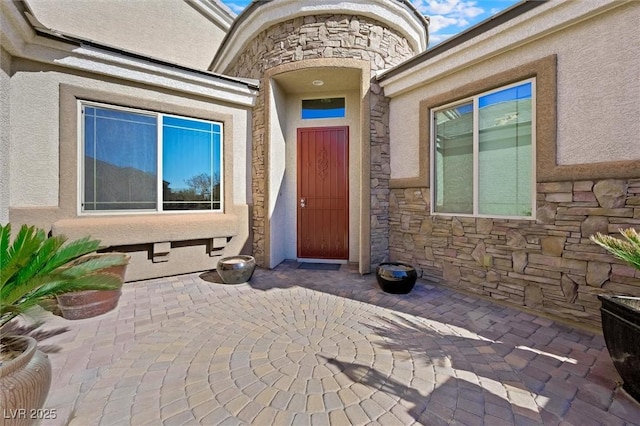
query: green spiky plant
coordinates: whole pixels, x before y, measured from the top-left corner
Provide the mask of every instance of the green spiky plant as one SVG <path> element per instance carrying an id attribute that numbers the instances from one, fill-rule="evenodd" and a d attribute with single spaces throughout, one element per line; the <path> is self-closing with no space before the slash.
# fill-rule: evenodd
<path id="1" fill-rule="evenodd" d="M 117 289 L 121 284 L 121 277 L 105 272 L 104 268 L 127 264 L 128 256 L 114 252 L 112 256 L 102 256 L 80 261 L 82 256 L 95 252 L 100 246 L 100 242 L 88 237 L 69 242 L 65 236 L 47 237 L 44 230 L 24 225 L 20 229 L 15 238 L 11 242 L 11 225 L 0 225 L 0 328 L 19 315 L 22 315 L 46 299 L 64 293 L 86 290 L 108 290 Z"/>
<path id="2" fill-rule="evenodd" d="M 590 237 L 591 241 L 599 245 L 611 253 L 617 258 L 624 261 L 639 270 L 640 270 L 640 234 L 633 228 L 626 229 L 620 229 L 619 231 L 625 239 L 624 240 L 607 235 L 604 235 L 598 232 Z"/>

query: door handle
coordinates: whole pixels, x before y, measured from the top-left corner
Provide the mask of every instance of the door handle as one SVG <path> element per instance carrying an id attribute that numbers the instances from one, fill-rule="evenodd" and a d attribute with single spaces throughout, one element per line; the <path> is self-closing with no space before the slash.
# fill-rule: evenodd
<path id="1" fill-rule="evenodd" d="M 300 201 L 300 207 L 302 208 L 306 208 L 306 204 L 307 202 L 306 198 L 301 198 Z"/>

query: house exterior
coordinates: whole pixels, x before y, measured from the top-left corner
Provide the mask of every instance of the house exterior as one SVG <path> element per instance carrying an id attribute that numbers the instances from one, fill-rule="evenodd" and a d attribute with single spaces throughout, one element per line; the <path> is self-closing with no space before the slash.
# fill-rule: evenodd
<path id="1" fill-rule="evenodd" d="M 153 51 L 147 51 L 145 42 L 137 53 L 95 41 L 108 25 L 83 34 L 83 39 L 54 28 L 53 15 L 47 12 L 52 3 L 43 1 L 46 23 L 38 21 L 40 3 L 2 2 L 2 173 L 1 220 L 17 227 L 25 222 L 74 239 L 91 234 L 111 250 L 125 251 L 132 256 L 126 279 L 133 280 L 213 269 L 222 254 L 241 252 L 250 239 L 251 190 L 246 176 L 251 170 L 250 134 L 251 112 L 258 89 L 258 83 L 214 74 L 189 65 L 210 62 L 214 49 L 192 49 L 193 62 L 177 63 L 157 58 L 165 51 L 180 51 L 180 37 L 169 37 Z M 160 10 L 136 10 L 137 2 L 120 2 L 118 13 L 131 21 L 112 18 L 116 34 L 135 24 L 141 40 L 155 37 L 157 27 L 171 28 L 165 22 L 170 16 Z M 175 2 L 171 20 L 193 22 L 193 26 L 224 26 L 226 22 L 191 2 Z M 86 2 L 85 14 L 59 23 L 68 31 L 72 22 L 100 15 L 105 2 Z M 202 179 L 208 180 L 208 195 L 197 186 Z M 222 14 L 221 6 L 204 2 Z M 181 143 L 189 147 L 180 153 Z M 186 31 L 176 24 L 178 32 Z"/>
<path id="2" fill-rule="evenodd" d="M 92 2 L 88 8 L 73 8 L 71 3 L 2 2 L 0 221 L 36 224 L 56 234 L 99 237 L 109 249 L 128 252 L 132 257 L 128 281 L 212 269 L 221 256 L 250 252 L 262 267 L 272 268 L 287 259 L 357 264 L 364 275 L 386 260 L 410 261 L 425 279 L 437 279 L 457 289 L 508 302 L 551 315 L 598 324 L 599 293 L 640 294 L 640 273 L 615 260 L 588 240 L 594 232 L 616 233 L 619 227 L 640 227 L 640 37 L 635 29 L 640 17 L 640 3 L 612 0 L 524 2 L 448 41 L 428 50 L 428 20 L 407 0 L 278 0 L 254 2 L 236 18 L 217 0 L 164 0 L 157 2 Z"/>

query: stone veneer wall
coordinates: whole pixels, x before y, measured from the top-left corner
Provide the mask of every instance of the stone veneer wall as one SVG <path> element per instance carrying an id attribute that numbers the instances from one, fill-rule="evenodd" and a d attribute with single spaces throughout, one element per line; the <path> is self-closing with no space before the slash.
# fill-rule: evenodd
<path id="1" fill-rule="evenodd" d="M 640 230 L 640 179 L 538 183 L 537 221 L 438 216 L 429 215 L 429 188 L 392 189 L 390 203 L 390 250 L 392 259 L 410 262 L 419 268 L 425 279 L 433 275 L 455 288 L 528 307 L 555 316 L 599 326 L 600 319 L 598 294 L 622 294 L 640 296 L 640 272 L 618 260 L 588 239 L 595 232 L 618 234 L 620 228 L 634 227 Z"/>
<path id="2" fill-rule="evenodd" d="M 295 18 L 275 25 L 257 35 L 245 49 L 239 53 L 224 73 L 228 75 L 262 80 L 261 87 L 253 112 L 253 150 L 252 187 L 254 204 L 253 215 L 253 253 L 260 265 L 265 266 L 265 235 L 266 213 L 265 126 L 265 96 L 264 89 L 268 83 L 262 77 L 265 70 L 286 63 L 321 58 L 350 58 L 370 61 L 372 74 L 370 91 L 371 173 L 371 264 L 374 265 L 388 259 L 388 234 L 389 230 L 388 207 L 390 170 L 389 161 L 388 99 L 384 97 L 382 90 L 373 78 L 375 71 L 388 68 L 412 57 L 415 53 L 401 34 L 379 22 L 365 17 L 341 15 L 320 15 Z"/>

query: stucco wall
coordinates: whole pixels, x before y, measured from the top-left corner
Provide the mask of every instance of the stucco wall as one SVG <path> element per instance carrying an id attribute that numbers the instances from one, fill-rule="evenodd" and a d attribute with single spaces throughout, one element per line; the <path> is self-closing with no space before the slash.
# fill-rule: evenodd
<path id="1" fill-rule="evenodd" d="M 215 268 L 219 255 L 240 253 L 247 240 L 249 233 L 249 196 L 246 179 L 250 160 L 246 142 L 251 113 L 247 109 L 230 105 L 136 85 L 83 73 L 71 73 L 62 69 L 14 58 L 13 64 L 16 71 L 11 80 L 11 130 L 10 219 L 13 224 L 30 223 L 75 238 L 89 234 L 120 250 L 130 252 L 133 259 L 127 274 L 127 280 L 146 278 Z M 78 171 L 77 98 L 224 122 L 224 213 L 147 214 L 129 215 L 78 215 Z"/>
<path id="2" fill-rule="evenodd" d="M 275 195 L 269 198 L 269 206 L 268 213 L 271 220 L 272 229 L 279 231 L 270 233 L 271 258 L 268 267 L 274 267 L 286 259 L 295 259 L 291 256 L 287 246 L 287 233 L 291 228 L 295 228 L 290 216 L 290 206 L 287 202 L 286 197 L 293 188 L 287 187 L 286 177 L 292 173 L 289 167 L 287 152 L 287 129 L 288 117 L 294 113 L 289 114 L 286 105 L 287 95 L 277 82 L 271 81 L 270 104 L 269 112 L 271 122 L 279 124 L 270 127 L 269 148 L 270 152 L 269 175 L 269 193 Z"/>
<path id="3" fill-rule="evenodd" d="M 558 57 L 557 84 L 557 164 L 568 165 L 640 159 L 640 120 L 631 120 L 630 117 L 640 117 L 640 80 L 637 75 L 640 64 L 640 37 L 637 30 L 637 23 L 640 18 L 640 2 L 632 3 L 573 25 L 527 44 L 522 48 L 509 51 L 479 62 L 470 67 L 450 73 L 427 85 L 392 98 L 390 112 L 391 154 L 391 176 L 398 179 L 418 176 L 420 159 L 415 154 L 421 141 L 419 125 L 406 126 L 406 123 L 419 123 L 419 103 L 426 98 L 434 97 L 466 84 L 541 58 L 553 53 Z"/>
<path id="4" fill-rule="evenodd" d="M 6 224 L 9 219 L 9 210 L 10 190 L 9 186 L 10 170 L 10 103 L 10 83 L 11 57 L 4 49 L 0 48 L 0 224 Z"/>
<path id="5" fill-rule="evenodd" d="M 228 28 L 228 24 L 224 26 L 209 19 L 186 1 L 176 0 L 97 0 L 29 0 L 28 3 L 36 16 L 46 27 L 111 46 L 199 69 L 207 69 Z"/>

